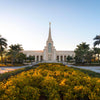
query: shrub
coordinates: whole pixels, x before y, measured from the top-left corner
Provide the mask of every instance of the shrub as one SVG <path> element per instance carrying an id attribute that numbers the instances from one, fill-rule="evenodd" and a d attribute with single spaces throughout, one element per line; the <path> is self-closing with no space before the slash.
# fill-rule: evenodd
<path id="1" fill-rule="evenodd" d="M 39 67 L 35 69 L 31 69 L 27 71 L 24 71 L 18 74 L 11 77 L 7 80 L 2 82 L 0 82 L 0 100 L 100 100 L 100 78 L 94 78 L 89 76 L 78 70 L 76 70 L 72 68 L 70 68 L 61 64 L 54 64 L 56 63 L 51 64 L 41 63 L 43 64 L 39 64 Z"/>
<path id="2" fill-rule="evenodd" d="M 22 89 L 21 98 L 24 100 L 39 100 L 39 95 L 40 97 L 39 90 L 38 88 L 34 88 L 30 86 L 26 86 Z"/>

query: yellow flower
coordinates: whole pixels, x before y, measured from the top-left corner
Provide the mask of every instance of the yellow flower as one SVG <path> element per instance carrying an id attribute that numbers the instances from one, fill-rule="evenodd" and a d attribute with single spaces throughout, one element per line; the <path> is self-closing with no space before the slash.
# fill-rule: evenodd
<path id="1" fill-rule="evenodd" d="M 61 85 L 65 85 L 66 79 L 63 79 L 60 84 Z"/>
<path id="2" fill-rule="evenodd" d="M 73 70 L 72 75 L 77 75 L 76 71 L 74 71 Z"/>
<path id="3" fill-rule="evenodd" d="M 97 80 L 98 83 L 100 83 L 100 80 Z"/>
<path id="4" fill-rule="evenodd" d="M 75 86 L 74 89 L 75 91 L 79 91 L 83 89 L 83 88 L 82 84 L 81 86 Z"/>

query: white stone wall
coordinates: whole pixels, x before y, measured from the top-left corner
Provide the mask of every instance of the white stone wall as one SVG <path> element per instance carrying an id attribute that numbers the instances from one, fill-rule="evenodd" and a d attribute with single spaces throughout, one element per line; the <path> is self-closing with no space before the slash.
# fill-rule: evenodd
<path id="1" fill-rule="evenodd" d="M 30 55 L 35 57 L 35 63 L 37 61 L 41 61 L 41 55 L 43 60 L 43 51 L 33 51 L 29 50 L 31 51 L 25 50 L 27 51 L 23 51 L 24 55 L 25 53 L 28 58 Z"/>
<path id="2" fill-rule="evenodd" d="M 75 55 L 74 51 L 56 51 L 56 55 L 61 55 L 59 56 L 64 55 L 68 56 L 69 55 L 74 57 Z"/>
<path id="3" fill-rule="evenodd" d="M 36 55 L 43 55 L 43 51 L 36 51 L 26 50 L 22 52 L 28 56 L 31 55 L 31 56 Z"/>
<path id="4" fill-rule="evenodd" d="M 56 60 L 57 56 L 59 56 L 59 60 L 60 62 L 62 58 L 63 63 L 65 60 L 63 59 L 67 59 L 64 57 L 67 57 L 69 55 L 74 57 L 75 55 L 74 51 L 58 51 L 54 50 L 54 55 L 53 59 Z M 28 56 L 31 55 L 31 56 L 35 56 L 35 61 L 37 61 L 37 55 L 39 57 L 38 60 L 39 61 L 41 61 L 40 57 L 41 58 L 42 55 L 44 61 L 48 61 L 46 60 L 47 58 L 45 54 L 46 54 L 45 51 L 46 53 L 45 48 L 43 53 L 43 51 L 30 51 L 32 50 L 28 51 L 27 50 L 22 52 Z"/>

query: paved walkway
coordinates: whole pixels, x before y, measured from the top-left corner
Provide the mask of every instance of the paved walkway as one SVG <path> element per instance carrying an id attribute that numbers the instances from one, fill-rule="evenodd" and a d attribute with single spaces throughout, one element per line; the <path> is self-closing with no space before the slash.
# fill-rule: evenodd
<path id="1" fill-rule="evenodd" d="M 84 66 L 86 67 L 82 66 L 77 66 L 71 65 L 67 65 L 68 67 L 72 67 L 85 69 L 90 70 L 95 72 L 100 73 L 100 66 Z"/>
<path id="2" fill-rule="evenodd" d="M 0 67 L 0 74 L 3 73 L 15 70 L 16 69 L 24 68 L 29 66 L 33 66 L 31 65 L 25 65 L 27 66 L 22 66 L 10 67 Z"/>
<path id="3" fill-rule="evenodd" d="M 90 70 L 95 72 L 100 73 L 100 66 L 84 66 L 86 67 L 82 66 L 79 66 L 67 65 L 68 67 L 72 67 L 85 69 Z M 31 65 L 26 65 L 28 66 L 23 66 L 17 67 L 19 66 L 15 67 L 0 67 L 0 73 L 4 73 L 10 71 L 12 71 L 16 69 L 23 68 L 29 66 L 33 66 Z"/>

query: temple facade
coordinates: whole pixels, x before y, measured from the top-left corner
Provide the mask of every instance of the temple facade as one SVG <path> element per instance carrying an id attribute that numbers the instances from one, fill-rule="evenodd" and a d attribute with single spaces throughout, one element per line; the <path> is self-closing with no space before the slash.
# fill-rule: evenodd
<path id="1" fill-rule="evenodd" d="M 35 59 L 34 62 L 66 62 L 68 54 L 69 55 L 73 57 L 75 56 L 74 51 L 58 51 L 56 50 L 54 44 L 53 46 L 53 42 L 51 34 L 51 23 L 49 23 L 49 33 L 48 38 L 46 42 L 46 47 L 45 45 L 44 50 L 38 51 L 24 51 L 22 52 L 28 56 L 31 56 L 29 55 L 34 56 Z"/>

